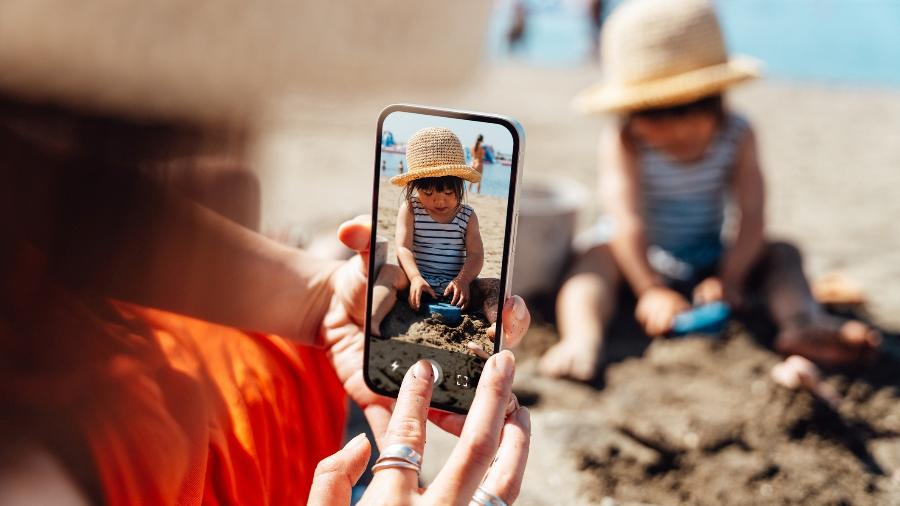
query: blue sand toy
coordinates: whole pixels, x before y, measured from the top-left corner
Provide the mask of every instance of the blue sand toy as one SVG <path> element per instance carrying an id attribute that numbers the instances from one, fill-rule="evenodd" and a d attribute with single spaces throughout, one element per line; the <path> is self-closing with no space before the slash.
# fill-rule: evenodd
<path id="1" fill-rule="evenodd" d="M 679 314 L 675 317 L 671 333 L 675 336 L 683 336 L 689 334 L 719 334 L 724 328 L 730 314 L 730 309 L 728 305 L 722 302 L 716 302 L 697 307 Z"/>
<path id="2" fill-rule="evenodd" d="M 462 321 L 462 315 L 461 308 L 448 303 L 434 303 L 428 305 L 429 313 L 438 313 L 448 324 L 455 325 Z"/>

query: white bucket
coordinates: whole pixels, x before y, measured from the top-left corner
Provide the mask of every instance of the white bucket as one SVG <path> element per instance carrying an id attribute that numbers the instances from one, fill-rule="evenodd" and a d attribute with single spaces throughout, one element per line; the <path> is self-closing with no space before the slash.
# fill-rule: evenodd
<path id="1" fill-rule="evenodd" d="M 561 278 L 571 251 L 578 214 L 586 204 L 590 194 L 583 185 L 573 180 L 560 178 L 529 179 L 524 182 L 520 193 L 518 226 L 512 288 L 514 294 L 525 296 L 551 292 Z"/>

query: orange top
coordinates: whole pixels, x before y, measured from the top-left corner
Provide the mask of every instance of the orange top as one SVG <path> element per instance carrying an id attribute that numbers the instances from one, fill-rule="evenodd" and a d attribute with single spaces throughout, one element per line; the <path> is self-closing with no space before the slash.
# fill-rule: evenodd
<path id="1" fill-rule="evenodd" d="M 86 475 L 107 505 L 133 504 L 219 505 L 305 504 L 317 462 L 339 449 L 347 406 L 344 391 L 322 350 L 299 346 L 275 336 L 246 332 L 160 311 L 118 302 L 77 298 L 59 288 L 40 283 L 18 291 L 15 300 L 2 296 L 0 331 L 0 412 L 15 412 L 52 448 L 75 445 L 91 456 L 92 463 L 63 458 L 74 475 Z"/>

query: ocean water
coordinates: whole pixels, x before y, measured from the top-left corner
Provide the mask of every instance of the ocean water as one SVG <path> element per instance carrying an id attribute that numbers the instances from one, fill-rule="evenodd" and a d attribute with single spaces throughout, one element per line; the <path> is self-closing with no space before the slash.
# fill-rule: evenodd
<path id="1" fill-rule="evenodd" d="M 510 174 L 510 167 L 497 163 L 489 163 L 485 162 L 482 176 L 481 193 L 488 195 L 504 198 L 508 197 Z M 380 170 L 382 177 L 392 177 L 398 174 L 399 162 L 402 160 L 404 164 L 404 171 L 407 170 L 406 162 L 404 154 L 382 152 L 381 158 L 386 164 L 385 168 Z M 468 183 L 466 187 L 468 192 Z"/>
<path id="2" fill-rule="evenodd" d="M 763 61 L 765 74 L 768 78 L 881 87 L 900 87 L 900 0 L 715 0 L 730 52 L 754 56 Z M 505 40 L 511 17 L 513 0 L 504 0 L 498 3 L 491 25 L 490 38 L 490 52 L 495 59 L 514 57 L 541 66 L 564 66 L 578 64 L 592 58 L 591 28 L 586 16 L 586 0 L 524 0 L 529 15 L 522 44 L 511 52 Z M 606 1 L 606 13 L 622 0 Z"/>

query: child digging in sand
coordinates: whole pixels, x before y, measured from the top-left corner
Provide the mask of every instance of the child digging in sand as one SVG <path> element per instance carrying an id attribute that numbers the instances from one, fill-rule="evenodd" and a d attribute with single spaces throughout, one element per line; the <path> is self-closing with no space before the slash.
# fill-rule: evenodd
<path id="1" fill-rule="evenodd" d="M 483 247 L 477 215 L 471 206 L 463 203 L 465 191 L 464 181 L 480 182 L 480 174 L 465 163 L 465 157 L 461 143 L 451 130 L 444 128 L 427 128 L 417 132 L 409 139 L 406 152 L 408 172 L 391 178 L 391 183 L 405 188 L 404 200 L 399 209 L 396 230 L 396 250 L 400 266 L 385 264 L 379 273 L 373 291 L 372 333 L 380 336 L 380 324 L 395 304 L 398 290 L 408 290 L 408 304 L 416 311 L 425 306 L 428 296 L 433 300 L 445 299 L 452 304 L 466 309 L 472 302 L 472 285 L 481 271 L 484 259 Z M 496 312 L 494 308 L 488 312 L 489 321 Z"/>
<path id="2" fill-rule="evenodd" d="M 870 357 L 880 344 L 880 334 L 861 322 L 831 317 L 815 302 L 803 273 L 800 253 L 792 245 L 767 241 L 764 234 L 764 183 L 757 157 L 754 132 L 745 119 L 727 108 L 722 95 L 728 87 L 756 76 L 755 66 L 750 60 L 727 57 L 719 25 L 710 3 L 694 0 L 629 0 L 611 15 L 602 35 L 603 61 L 606 81 L 583 92 L 575 102 L 585 112 L 614 112 L 620 120 L 601 136 L 601 189 L 608 212 L 592 230 L 591 237 L 560 290 L 557 303 L 557 317 L 561 340 L 542 357 L 539 370 L 549 376 L 588 380 L 594 376 L 603 357 L 604 334 L 617 305 L 620 283 L 624 280 L 637 298 L 635 317 L 651 337 L 663 336 L 672 328 L 674 316 L 696 304 L 723 300 L 738 309 L 752 293 L 762 296 L 778 330 L 774 347 L 784 354 L 799 354 L 826 365 L 853 363 Z M 728 206 L 735 212 L 735 229 L 730 240 L 723 239 Z"/>

